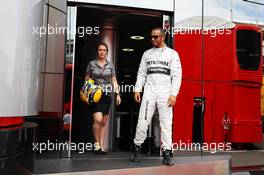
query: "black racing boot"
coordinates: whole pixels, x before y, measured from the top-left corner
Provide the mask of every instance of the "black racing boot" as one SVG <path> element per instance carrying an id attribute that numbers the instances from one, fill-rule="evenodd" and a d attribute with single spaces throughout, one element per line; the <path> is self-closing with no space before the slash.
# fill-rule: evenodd
<path id="1" fill-rule="evenodd" d="M 131 155 L 131 159 L 129 159 L 133 162 L 140 162 L 141 158 L 140 152 L 141 150 L 141 146 L 138 146 L 134 144 L 133 149 L 133 151 Z"/>
<path id="2" fill-rule="evenodd" d="M 173 165 L 172 160 L 173 155 L 171 150 L 166 149 L 166 151 L 165 149 L 162 153 L 163 159 L 163 164 L 168 166 Z"/>

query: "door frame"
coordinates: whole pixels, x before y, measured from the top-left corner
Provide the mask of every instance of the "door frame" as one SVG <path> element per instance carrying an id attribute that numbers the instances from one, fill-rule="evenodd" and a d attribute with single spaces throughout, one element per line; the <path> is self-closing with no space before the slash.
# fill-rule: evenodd
<path id="1" fill-rule="evenodd" d="M 67 20 L 69 15 L 68 11 L 69 7 L 74 7 L 76 8 L 75 21 L 75 28 L 76 30 L 77 12 L 79 7 L 91 8 L 102 9 L 110 12 L 113 11 L 117 11 L 125 13 L 135 13 L 143 15 L 152 16 L 163 17 L 164 20 L 164 16 L 169 16 L 169 21 L 171 29 L 174 25 L 174 10 L 173 12 L 169 11 L 165 11 L 146 9 L 130 7 L 115 6 L 111 5 L 93 4 L 86 3 L 72 2 L 67 2 Z M 74 65 L 75 53 L 74 51 L 72 67 L 71 92 L 70 112 L 71 114 L 70 124 L 69 135 L 69 144 L 71 143 L 72 139 L 72 121 L 73 101 L 73 97 L 74 91 L 73 93 L 74 85 Z M 113 140 L 109 143 L 111 143 L 110 147 L 113 148 L 114 143 L 115 143 L 113 139 L 115 131 L 114 130 L 116 124 L 115 119 L 116 121 L 115 114 L 115 109 L 114 100 L 112 100 L 111 107 L 111 113 L 110 115 L 114 116 L 111 123 L 110 124 L 110 134 L 112 138 L 109 139 Z M 173 34 L 169 34 L 171 35 L 168 35 L 168 41 L 166 42 L 167 46 L 173 48 L 174 44 Z M 71 156 L 71 151 L 69 148 L 67 157 L 70 158 Z M 73 48 L 75 51 L 76 39 L 76 34 L 74 37 L 74 48 Z M 65 50 L 66 48 L 67 41 L 67 37 L 66 35 L 65 46 Z M 65 77 L 64 79 L 64 89 L 65 87 Z M 65 63 L 66 61 L 66 53 L 65 55 Z M 67 22 L 67 27 L 69 27 L 68 24 Z M 115 67 L 117 67 L 116 64 Z"/>

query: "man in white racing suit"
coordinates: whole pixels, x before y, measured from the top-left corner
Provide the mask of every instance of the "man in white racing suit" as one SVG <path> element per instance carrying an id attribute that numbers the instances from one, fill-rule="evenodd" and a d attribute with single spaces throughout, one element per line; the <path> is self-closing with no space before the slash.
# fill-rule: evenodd
<path id="1" fill-rule="evenodd" d="M 153 46 L 154 47 L 144 52 L 140 64 L 137 76 L 137 79 L 134 92 L 134 98 L 136 102 L 141 103 L 136 131 L 134 142 L 133 152 L 131 156 L 131 161 L 136 162 L 140 162 L 140 149 L 141 145 L 144 141 L 146 139 L 148 127 L 151 121 L 154 111 L 157 106 L 158 110 L 161 132 L 161 136 L 163 163 L 166 165 L 171 165 L 172 153 L 172 117 L 173 119 L 172 107 L 176 102 L 176 97 L 178 93 L 181 84 L 182 72 L 180 60 L 177 52 L 172 49 L 167 47 L 164 42 L 165 34 L 162 28 L 154 28 L 151 32 L 151 41 Z M 140 91 L 141 93 L 144 86 L 144 92 L 143 97 L 141 102 Z"/>

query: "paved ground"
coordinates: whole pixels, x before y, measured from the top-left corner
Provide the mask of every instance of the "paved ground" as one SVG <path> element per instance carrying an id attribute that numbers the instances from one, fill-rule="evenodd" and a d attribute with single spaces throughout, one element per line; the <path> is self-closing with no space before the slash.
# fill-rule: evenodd
<path id="1" fill-rule="evenodd" d="M 143 154 L 143 160 L 140 164 L 136 164 L 129 161 L 130 152 L 112 152 L 105 155 L 98 156 L 91 153 L 78 154 L 73 152 L 71 159 L 59 159 L 49 155 L 39 156 L 45 159 L 40 159 L 36 160 L 34 173 L 38 174 L 53 173 L 57 173 L 64 174 L 62 173 L 75 174 L 88 174 L 93 171 L 94 174 L 96 170 L 97 171 L 106 170 L 125 168 L 129 169 L 133 169 L 143 167 L 151 169 L 155 167 L 161 167 L 161 160 L 159 155 L 149 155 Z M 232 175 L 264 175 L 264 142 L 261 144 L 256 144 L 248 146 L 246 149 L 234 149 L 230 151 L 225 151 L 213 153 L 207 152 L 203 152 L 204 157 L 200 157 L 201 152 L 197 151 L 176 151 L 174 152 L 176 164 L 185 163 L 190 161 L 198 163 L 207 160 L 211 159 L 212 160 L 216 157 L 221 156 L 219 157 L 231 156 Z M 125 174 L 129 174 L 129 172 L 136 172 L 134 171 L 129 171 Z"/>
<path id="2" fill-rule="evenodd" d="M 255 166 L 264 166 L 264 151 L 262 150 L 253 150 L 249 151 L 237 151 L 219 152 L 213 154 L 209 152 L 204 152 L 203 156 L 204 155 L 207 156 L 224 155 L 228 155 L 232 157 L 232 167 L 236 167 Z M 200 155 L 200 152 L 188 151 L 177 151 L 173 154 L 175 154 L 175 156 L 196 156 Z"/>
<path id="3" fill-rule="evenodd" d="M 88 158 L 53 160 L 48 161 L 46 160 L 40 160 L 36 161 L 36 169 L 35 174 L 45 174 L 56 173 L 56 175 L 71 175 L 75 174 L 84 175 L 115 175 L 120 174 L 133 175 L 137 174 L 160 175 L 176 174 L 183 175 L 188 175 L 192 174 L 201 175 L 230 175 L 230 156 L 206 156 L 202 157 L 198 156 L 176 157 L 173 159 L 174 165 L 169 167 L 162 165 L 160 157 L 153 157 L 143 156 L 141 163 L 130 162 L 129 158 L 104 158 L 100 157 Z"/>
<path id="4" fill-rule="evenodd" d="M 152 156 L 143 154 L 143 160 L 140 164 L 136 164 L 129 161 L 130 152 L 112 152 L 102 156 L 95 155 L 91 153 L 79 154 L 72 154 L 72 159 L 42 159 L 36 160 L 35 167 L 35 173 L 40 174 L 47 173 L 78 172 L 97 171 L 108 169 L 132 168 L 147 167 L 151 167 L 162 166 L 160 157 L 156 155 Z M 200 162 L 204 159 L 209 160 L 209 159 L 213 160 L 214 158 L 219 156 L 228 155 L 232 157 L 232 171 L 234 175 L 264 175 L 264 152 L 259 151 L 245 151 L 223 152 L 214 154 L 208 153 L 204 153 L 204 157 L 200 157 L 200 152 L 182 151 L 175 152 L 175 156 L 174 160 L 178 163 L 182 163 L 190 161 L 195 162 Z"/>

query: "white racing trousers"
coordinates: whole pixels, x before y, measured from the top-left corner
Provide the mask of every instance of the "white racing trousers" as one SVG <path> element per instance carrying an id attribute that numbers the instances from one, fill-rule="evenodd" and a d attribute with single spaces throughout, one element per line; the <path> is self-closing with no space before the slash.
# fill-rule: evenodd
<path id="1" fill-rule="evenodd" d="M 151 123 L 156 106 L 158 109 L 160 126 L 161 130 L 161 147 L 164 151 L 166 149 L 171 150 L 172 148 L 172 117 L 173 119 L 172 107 L 168 107 L 168 101 L 170 94 L 169 92 L 165 90 L 164 92 L 158 91 L 154 91 L 153 89 L 149 88 L 145 88 L 140 108 L 138 121 L 136 130 L 136 134 L 134 140 L 134 144 L 138 146 L 140 146 L 145 140 L 147 136 L 147 132 L 149 124 Z M 169 87 L 168 90 L 170 89 Z"/>

